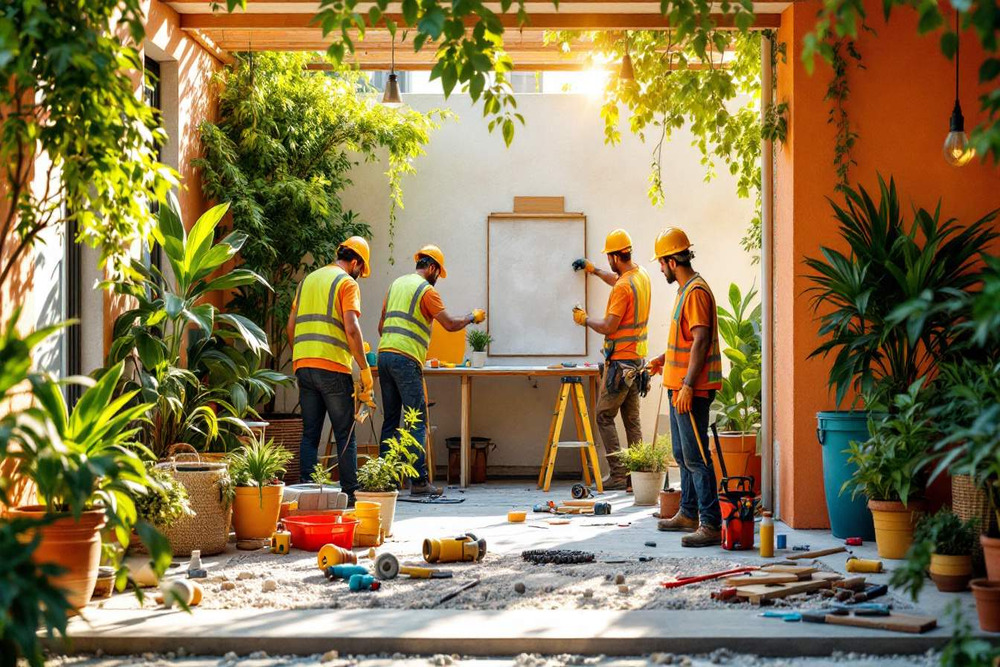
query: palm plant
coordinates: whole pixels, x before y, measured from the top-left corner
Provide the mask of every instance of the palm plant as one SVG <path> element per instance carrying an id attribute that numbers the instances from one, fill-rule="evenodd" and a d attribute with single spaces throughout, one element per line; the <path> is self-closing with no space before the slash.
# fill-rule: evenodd
<path id="1" fill-rule="evenodd" d="M 723 377 L 723 384 L 712 407 L 720 414 L 719 424 L 722 429 L 744 433 L 756 431 L 760 426 L 762 404 L 761 365 L 762 361 L 761 342 L 761 304 L 750 307 L 757 295 L 757 291 L 753 286 L 744 297 L 735 283 L 730 286 L 728 297 L 732 312 L 721 306 L 717 308 L 719 332 L 727 347 L 723 351 L 730 363 L 729 374 Z"/>
<path id="2" fill-rule="evenodd" d="M 907 228 L 900 208 L 894 180 L 887 183 L 879 175 L 879 202 L 875 201 L 863 187 L 844 189 L 846 208 L 830 200 L 842 237 L 848 244 L 847 254 L 830 247 L 820 247 L 822 257 L 805 259 L 813 286 L 807 289 L 821 323 L 820 336 L 825 339 L 809 357 L 835 355 L 828 384 L 836 390 L 836 402 L 839 407 L 850 388 L 869 405 L 887 402 L 888 397 L 903 393 L 926 372 L 934 373 L 934 363 L 947 351 L 959 321 L 954 312 L 943 308 L 929 308 L 919 327 L 894 314 L 898 306 L 921 300 L 926 304 L 939 304 L 971 289 L 978 280 L 974 271 L 979 250 L 999 237 L 991 225 L 1000 210 L 994 210 L 970 225 L 962 226 L 954 219 L 941 220 L 940 205 L 932 212 L 922 209 L 915 210 L 913 223 Z"/>
<path id="3" fill-rule="evenodd" d="M 242 487 L 258 487 L 261 503 L 263 503 L 263 488 L 275 482 L 286 470 L 286 464 L 292 459 L 292 453 L 282 447 L 275 444 L 273 440 L 265 441 L 261 438 L 254 437 L 246 444 L 229 455 L 229 471 L 235 486 Z"/>

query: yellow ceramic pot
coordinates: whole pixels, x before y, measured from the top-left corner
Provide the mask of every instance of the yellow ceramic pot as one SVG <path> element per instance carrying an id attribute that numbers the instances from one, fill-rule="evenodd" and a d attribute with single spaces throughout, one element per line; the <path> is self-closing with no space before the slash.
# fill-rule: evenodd
<path id="1" fill-rule="evenodd" d="M 233 526 L 236 534 L 237 540 L 270 539 L 276 528 L 279 516 L 284 485 L 280 483 L 273 485 L 266 486 L 261 489 L 257 487 L 237 487 L 233 507 Z"/>
<path id="2" fill-rule="evenodd" d="M 938 589 L 943 592 L 958 592 L 966 590 L 973 571 L 971 555 L 953 556 L 931 553 L 930 574 Z"/>
<path id="3" fill-rule="evenodd" d="M 913 534 L 916 521 L 923 512 L 924 506 L 923 501 L 912 500 L 905 506 L 899 501 L 888 501 L 870 500 L 868 506 L 873 514 L 877 545 L 879 556 L 886 559 L 903 559 L 913 540 Z"/>

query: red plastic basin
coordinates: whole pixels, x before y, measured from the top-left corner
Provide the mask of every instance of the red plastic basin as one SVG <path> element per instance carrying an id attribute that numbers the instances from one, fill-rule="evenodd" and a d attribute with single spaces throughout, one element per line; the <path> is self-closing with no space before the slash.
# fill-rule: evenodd
<path id="1" fill-rule="evenodd" d="M 282 522 L 291 534 L 292 547 L 308 551 L 318 551 L 326 544 L 332 544 L 347 549 L 352 549 L 355 529 L 359 521 L 355 519 L 346 519 L 338 515 L 318 515 L 287 516 Z"/>

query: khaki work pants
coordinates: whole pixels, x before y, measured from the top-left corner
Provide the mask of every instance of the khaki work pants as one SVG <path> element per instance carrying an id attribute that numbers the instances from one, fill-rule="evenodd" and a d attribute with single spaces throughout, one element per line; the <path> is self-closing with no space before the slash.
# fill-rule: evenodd
<path id="1" fill-rule="evenodd" d="M 621 449 L 615 421 L 616 415 L 621 414 L 629 444 L 640 442 L 642 438 L 640 422 L 640 401 L 638 381 L 629 386 L 623 382 L 617 390 L 608 390 L 606 383 L 602 382 L 596 410 L 596 421 L 607 456 L 611 478 L 623 478 L 628 474 L 618 457 L 611 455 Z"/>

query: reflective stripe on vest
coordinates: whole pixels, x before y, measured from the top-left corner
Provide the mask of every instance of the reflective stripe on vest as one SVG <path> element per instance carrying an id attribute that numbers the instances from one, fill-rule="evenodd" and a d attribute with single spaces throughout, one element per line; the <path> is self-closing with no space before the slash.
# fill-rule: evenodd
<path id="1" fill-rule="evenodd" d="M 606 336 L 606 340 L 616 343 L 636 342 L 636 354 L 640 359 L 646 356 L 648 347 L 647 342 L 648 321 L 650 308 L 651 282 L 644 268 L 639 267 L 635 274 L 629 278 L 629 286 L 632 292 L 632 319 L 628 322 L 621 322 L 618 329 L 613 333 Z"/>
<path id="2" fill-rule="evenodd" d="M 351 368 L 352 358 L 342 314 L 338 310 L 341 292 L 351 278 L 343 269 L 335 265 L 329 265 L 313 272 L 305 278 L 299 286 L 294 321 L 293 359 L 320 358 Z"/>
<path id="3" fill-rule="evenodd" d="M 378 349 L 381 351 L 386 349 L 395 350 L 416 359 L 422 366 L 425 361 L 430 339 L 432 322 L 424 316 L 420 303 L 422 297 L 431 286 L 419 274 L 410 274 L 399 278 L 390 286 L 386 300 L 384 321 Z"/>
<path id="4" fill-rule="evenodd" d="M 697 273 L 684 287 L 678 296 L 672 318 L 664 368 L 664 386 L 671 388 L 680 388 L 686 375 L 690 360 L 693 339 L 682 339 L 681 319 L 686 301 L 697 288 L 708 294 L 711 304 L 712 322 L 710 326 L 712 339 L 710 351 L 700 375 L 696 380 L 693 388 L 699 390 L 720 389 L 722 385 L 722 373 L 721 356 L 718 337 L 716 303 L 710 287 Z"/>

